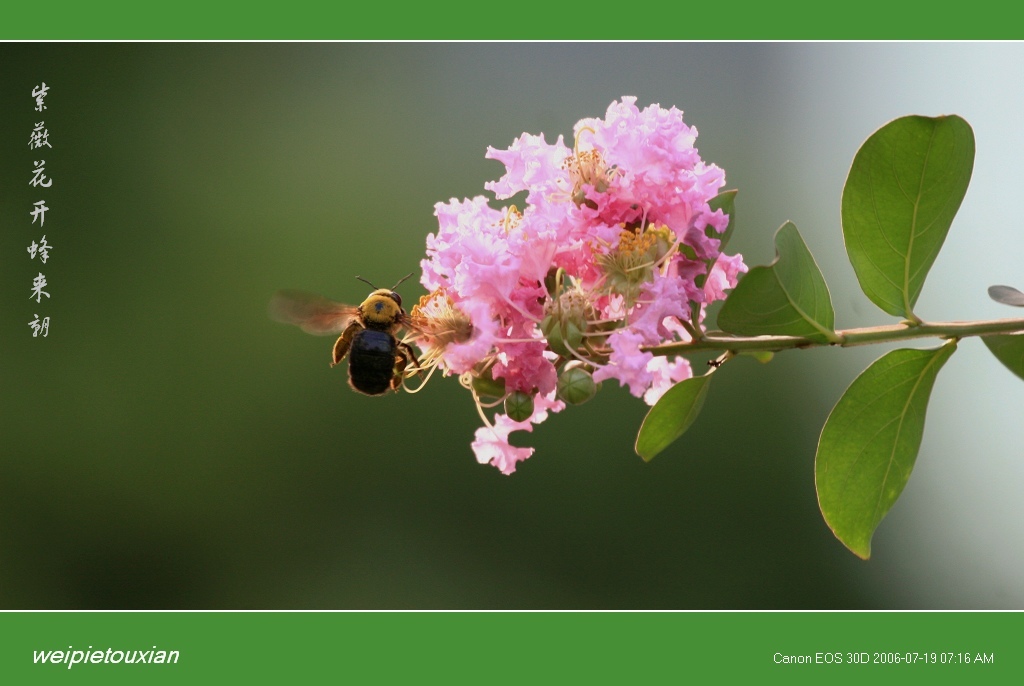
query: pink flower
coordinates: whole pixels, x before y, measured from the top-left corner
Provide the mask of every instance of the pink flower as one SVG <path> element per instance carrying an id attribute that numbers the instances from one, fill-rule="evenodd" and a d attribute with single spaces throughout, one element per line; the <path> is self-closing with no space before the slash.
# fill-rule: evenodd
<path id="1" fill-rule="evenodd" d="M 515 471 L 517 463 L 526 459 L 534 453 L 534 449 L 515 447 L 509 443 L 508 438 L 510 432 L 521 427 L 515 422 L 503 414 L 495 415 L 493 427 L 480 427 L 475 433 L 475 438 L 471 445 L 478 462 L 482 464 L 490 464 L 498 468 L 503 474 L 510 475 Z M 533 430 L 531 426 L 527 430 Z"/>
<path id="2" fill-rule="evenodd" d="M 737 254 L 732 256 L 722 255 L 718 257 L 704 285 L 704 290 L 706 302 L 725 299 L 726 295 L 726 289 L 732 289 L 737 285 L 739 274 L 744 273 L 749 269 L 743 262 L 742 255 Z"/>
<path id="3" fill-rule="evenodd" d="M 469 372 L 477 364 L 486 358 L 495 345 L 499 335 L 498 322 L 489 303 L 482 300 L 467 300 L 454 305 L 470 319 L 472 330 L 469 340 L 447 344 L 439 353 L 448 371 L 458 374 Z"/>
<path id="4" fill-rule="evenodd" d="M 707 304 L 723 298 L 746 268 L 740 256 L 722 255 L 718 235 L 727 228 L 729 217 L 709 204 L 726 183 L 723 170 L 702 160 L 695 144 L 698 132 L 683 121 L 681 110 L 651 105 L 639 110 L 634 96 L 610 103 L 603 117 L 579 120 L 570 149 L 560 136 L 550 145 L 542 135 L 522 134 L 505 150 L 488 147 L 486 157 L 503 163 L 505 174 L 484 186 L 501 200 L 526 191 L 526 207 L 493 209 L 483 197 L 437 204 L 438 230 L 428 236 L 421 282 L 437 297 L 435 308 L 423 306 L 418 316 L 447 324 L 424 327 L 418 338 L 429 363 L 443 364 L 446 372 L 460 374 L 464 385 L 474 389 L 473 378 L 484 377 L 490 408 L 501 402 L 502 391 L 532 394 L 536 413 L 526 422 L 516 422 L 500 412 L 487 421 L 484 401 L 472 391 L 486 425 L 477 431 L 472 445 L 478 459 L 510 475 L 534 450 L 510 445 L 509 433 L 527 430 L 565 406 L 555 399 L 558 379 L 568 363 L 599 381 L 613 379 L 653 405 L 672 385 L 693 375 L 687 359 L 656 357 L 640 348 L 691 339 L 690 331 L 699 331 Z"/>
<path id="5" fill-rule="evenodd" d="M 647 370 L 652 373 L 653 381 L 643 397 L 645 403 L 652 406 L 675 384 L 693 376 L 689 361 L 681 357 L 677 357 L 671 360 L 663 356 L 654 358 L 647 364 Z"/>
<path id="6" fill-rule="evenodd" d="M 667 110 L 651 104 L 641 112 L 635 105 L 636 97 L 627 96 L 609 106 L 605 119 L 583 119 L 575 127 L 580 143 L 598 151 L 607 166 L 615 170 L 608 193 L 588 194 L 588 198 L 598 202 L 600 218 L 607 224 L 635 221 L 643 215 L 649 222 L 667 225 L 703 258 L 717 256 L 717 240 L 704 236 L 703 229 L 708 223 L 723 231 L 722 215 L 711 211 L 708 202 L 725 184 L 724 172 L 718 166 L 705 164 L 694 147 L 697 131 L 683 123 L 681 111 L 673 107 Z"/>
<path id="7" fill-rule="evenodd" d="M 638 303 L 634 308 L 629 318 L 629 328 L 640 334 L 645 345 L 654 345 L 672 338 L 672 333 L 662 324 L 667 317 L 689 320 L 689 300 L 686 287 L 680 278 L 655 276 L 653 281 L 645 284 Z"/>
<path id="8" fill-rule="evenodd" d="M 510 475 L 515 471 L 517 464 L 534 454 L 534 448 L 513 447 L 509 442 L 509 434 L 513 431 L 521 431 L 532 432 L 534 424 L 539 424 L 547 418 L 549 412 L 558 412 L 565 408 L 565 403 L 554 399 L 554 393 L 547 395 L 538 395 L 535 399 L 535 408 L 533 416 L 527 421 L 518 422 L 503 414 L 495 415 L 493 425 L 478 428 L 471 446 L 480 464 L 490 464 L 498 468 L 503 474 Z"/>
<path id="9" fill-rule="evenodd" d="M 501 161 L 506 167 L 506 173 L 500 180 L 485 183 L 484 188 L 494 193 L 497 198 L 506 199 L 523 190 L 529 190 L 534 194 L 545 189 L 555 189 L 562 175 L 560 171 L 563 161 L 570 156 L 572 151 L 564 145 L 562 135 L 551 145 L 547 144 L 543 135 L 533 135 L 525 133 L 506 150 L 499 150 L 489 146 L 485 158 Z M 539 197 L 530 197 L 527 201 L 533 205 L 544 200 Z"/>
<path id="10" fill-rule="evenodd" d="M 607 379 L 616 379 L 622 386 L 628 386 L 631 394 L 641 398 L 655 377 L 648 369 L 648 365 L 654 357 L 651 352 L 642 352 L 639 347 L 644 344 L 643 335 L 625 328 L 610 335 L 608 341 L 612 351 L 608 364 L 597 369 L 592 376 L 597 383 Z"/>
<path id="11" fill-rule="evenodd" d="M 430 291 L 442 287 L 462 300 L 477 297 L 503 300 L 508 297 L 518 280 L 518 260 L 509 250 L 503 235 L 502 222 L 505 214 L 489 207 L 485 197 L 479 196 L 473 199 L 460 202 L 454 199 L 446 203 L 438 203 L 434 208 L 439 220 L 439 233 L 427 235 L 427 259 L 422 261 L 423 275 L 420 282 Z"/>
<path id="12" fill-rule="evenodd" d="M 498 361 L 492 371 L 493 378 L 504 378 L 506 391 L 521 391 L 529 394 L 538 393 L 545 395 L 553 391 L 557 382 L 557 373 L 551 360 L 545 356 L 546 342 L 543 338 L 537 337 L 531 342 L 512 342 L 502 343 L 499 347 Z M 516 336 L 515 329 L 510 334 Z"/>

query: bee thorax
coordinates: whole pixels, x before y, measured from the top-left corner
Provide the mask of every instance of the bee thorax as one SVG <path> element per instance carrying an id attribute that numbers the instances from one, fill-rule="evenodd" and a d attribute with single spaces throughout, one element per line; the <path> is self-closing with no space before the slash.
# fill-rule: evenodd
<path id="1" fill-rule="evenodd" d="M 367 328 L 389 329 L 400 321 L 403 311 L 395 300 L 387 296 L 373 293 L 360 306 L 360 317 Z"/>

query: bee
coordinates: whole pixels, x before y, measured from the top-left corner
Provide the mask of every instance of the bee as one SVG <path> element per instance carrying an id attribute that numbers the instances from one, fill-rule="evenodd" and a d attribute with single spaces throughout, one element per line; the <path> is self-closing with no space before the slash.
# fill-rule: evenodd
<path id="1" fill-rule="evenodd" d="M 419 362 L 410 346 L 396 338 L 396 332 L 403 327 L 412 328 L 412 322 L 402 306 L 401 296 L 394 290 L 413 274 L 409 274 L 390 289 L 380 289 L 361 277 L 355 277 L 375 290 L 357 307 L 334 302 L 315 294 L 293 290 L 281 290 L 272 298 L 269 308 L 270 316 L 277 321 L 300 326 L 306 332 L 317 335 L 340 334 L 333 347 L 332 368 L 348 356 L 349 385 L 356 391 L 371 396 L 383 395 L 389 389 L 397 391 L 402 384 L 407 369 L 419 369 Z"/>

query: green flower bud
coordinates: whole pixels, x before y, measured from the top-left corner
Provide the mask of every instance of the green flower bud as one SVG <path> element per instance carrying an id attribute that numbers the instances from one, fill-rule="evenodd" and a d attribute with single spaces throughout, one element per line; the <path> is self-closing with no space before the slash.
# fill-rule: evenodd
<path id="1" fill-rule="evenodd" d="M 484 396 L 498 398 L 502 397 L 505 393 L 505 383 L 504 379 L 494 379 L 491 375 L 489 370 L 483 376 L 475 376 L 472 380 L 472 384 L 473 388 L 479 396 Z"/>
<path id="2" fill-rule="evenodd" d="M 574 287 L 561 293 L 558 298 L 550 299 L 545 303 L 546 316 L 541 323 L 540 328 L 548 343 L 549 349 L 563 357 L 573 358 L 573 351 L 577 351 L 583 343 L 584 334 L 589 324 L 589 319 L 594 313 L 587 296 L 578 288 Z"/>
<path id="3" fill-rule="evenodd" d="M 583 334 L 579 327 L 572 321 L 568 321 L 565 325 L 563 336 L 563 343 L 570 349 L 575 350 L 579 348 L 582 343 L 583 338 Z"/>
<path id="4" fill-rule="evenodd" d="M 551 297 L 556 297 L 559 295 L 561 288 L 561 278 L 559 274 L 559 268 L 552 267 L 545 276 L 544 283 L 545 288 Z"/>
<path id="5" fill-rule="evenodd" d="M 547 315 L 541 324 L 541 330 L 548 343 L 548 348 L 557 354 L 567 358 L 573 357 L 570 351 L 578 349 L 582 343 L 583 334 L 579 327 L 571 321 L 561 322 L 551 315 Z"/>
<path id="6" fill-rule="evenodd" d="M 591 374 L 580 367 L 572 367 L 564 370 L 559 377 L 557 384 L 557 398 L 571 405 L 581 405 L 596 395 L 597 387 Z"/>
<path id="7" fill-rule="evenodd" d="M 512 419 L 516 421 L 525 421 L 532 417 L 534 410 L 534 401 L 532 396 L 520 391 L 514 391 L 505 398 L 504 405 L 505 413 Z"/>
<path id="8" fill-rule="evenodd" d="M 566 357 L 571 356 L 564 344 L 560 328 L 560 322 L 554 315 L 548 314 L 542 321 L 540 326 L 541 331 L 548 343 L 548 348 L 557 354 Z"/>

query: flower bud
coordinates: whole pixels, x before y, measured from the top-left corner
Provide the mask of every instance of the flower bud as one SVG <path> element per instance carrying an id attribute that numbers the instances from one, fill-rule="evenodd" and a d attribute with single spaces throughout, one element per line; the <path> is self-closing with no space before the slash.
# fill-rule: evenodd
<path id="1" fill-rule="evenodd" d="M 534 410 L 534 401 L 532 396 L 521 391 L 514 391 L 505 398 L 504 405 L 505 412 L 512 420 L 521 422 L 529 420 L 533 416 Z"/>
<path id="2" fill-rule="evenodd" d="M 571 367 L 566 369 L 560 374 L 557 384 L 557 398 L 571 405 L 580 405 L 591 399 L 596 394 L 597 386 L 591 373 L 579 367 Z"/>
<path id="3" fill-rule="evenodd" d="M 541 323 L 541 330 L 547 341 L 550 350 L 566 358 L 574 357 L 572 351 L 578 350 L 583 343 L 583 335 L 589 324 L 589 317 L 593 315 L 593 309 L 587 296 L 580 288 L 575 286 L 564 291 L 556 298 L 549 299 L 545 304 L 545 317 Z"/>
<path id="4" fill-rule="evenodd" d="M 472 377 L 472 386 L 474 391 L 480 396 L 486 396 L 499 398 L 505 394 L 505 383 L 504 379 L 494 379 L 491 375 L 489 370 L 483 375 Z"/>
<path id="5" fill-rule="evenodd" d="M 562 277 L 560 273 L 560 268 L 551 267 L 547 273 L 544 280 L 544 286 L 550 297 L 557 297 L 561 290 Z"/>
<path id="6" fill-rule="evenodd" d="M 541 330 L 547 341 L 549 349 L 562 357 L 572 358 L 571 350 L 576 350 L 582 344 L 583 334 L 579 327 L 572 321 L 561 322 L 552 315 L 547 315 L 541 323 Z"/>

